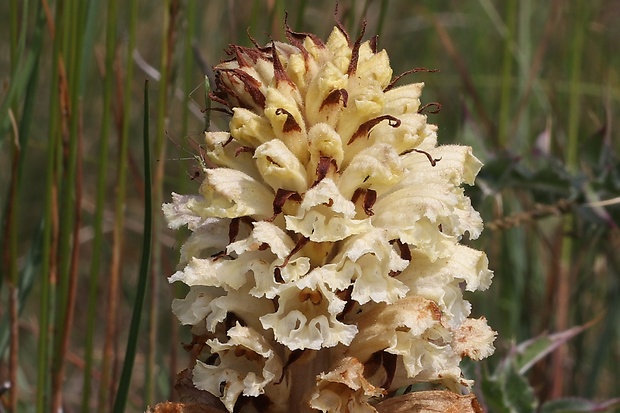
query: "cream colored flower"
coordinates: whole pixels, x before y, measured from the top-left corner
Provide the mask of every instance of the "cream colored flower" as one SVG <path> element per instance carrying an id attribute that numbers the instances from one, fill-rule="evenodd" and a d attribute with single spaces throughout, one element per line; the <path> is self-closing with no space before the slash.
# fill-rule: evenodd
<path id="1" fill-rule="evenodd" d="M 215 67 L 217 88 L 211 97 L 231 110 L 230 132 L 206 132 L 207 157 L 216 167 L 207 169 L 198 195 L 176 195 L 163 208 L 171 229 L 186 225 L 193 232 L 181 249 L 180 269 L 168 279 L 191 286 L 186 297 L 173 302 L 173 310 L 181 322 L 205 338 L 205 353 L 194 369 L 194 385 L 219 397 L 228 410 L 283 412 L 373 412 L 376 400 L 396 388 L 419 382 L 437 382 L 457 391 L 472 384 L 462 377 L 459 364 L 464 355 L 476 360 L 492 355 L 495 335 L 484 318 L 473 320 L 462 292 L 488 289 L 492 277 L 485 254 L 458 244 L 466 232 L 472 239 L 479 236 L 483 224 L 460 185 L 473 183 L 481 165 L 466 146 L 437 146 L 437 130 L 420 111 L 421 83 L 395 87 L 387 52 L 375 50 L 375 42 L 351 41 L 342 28 L 336 26 L 326 44 L 313 35 L 287 31 L 289 43 L 274 42 L 264 47 L 230 46 L 231 59 Z"/>

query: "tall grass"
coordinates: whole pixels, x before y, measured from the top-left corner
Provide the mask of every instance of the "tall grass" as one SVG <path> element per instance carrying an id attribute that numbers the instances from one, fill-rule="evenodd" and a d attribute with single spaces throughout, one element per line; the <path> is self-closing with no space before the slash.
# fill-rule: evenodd
<path id="1" fill-rule="evenodd" d="M 0 382 L 10 381 L 10 390 L 0 396 L 5 411 L 45 412 L 64 405 L 68 411 L 111 411 L 117 392 L 132 317 L 141 317 L 132 380 L 122 389 L 127 395 L 127 411 L 143 411 L 147 404 L 174 398 L 173 376 L 187 364 L 182 344 L 190 338 L 171 316 L 170 301 L 183 287 L 168 285 L 165 277 L 173 273 L 179 245 L 156 211 L 171 191 L 195 192 L 201 178 L 192 155 L 199 155 L 202 131 L 227 128 L 226 116 L 216 111 L 202 112 L 210 67 L 227 56 L 222 52 L 229 43 L 251 45 L 248 33 L 260 43 L 283 39 L 285 11 L 292 29 L 327 36 L 334 24 L 334 1 L 201 2 L 193 0 L 144 1 L 12 0 L 0 2 L 0 54 L 0 203 L 2 218 L 0 230 Z M 465 1 L 339 1 L 338 13 L 345 27 L 355 34 L 364 18 L 368 21 L 367 34 L 381 33 L 379 46 L 388 50 L 396 74 L 417 66 L 441 71 L 408 75 L 426 83 L 425 100 L 441 102 L 443 110 L 429 119 L 439 125 L 440 142 L 469 144 L 486 165 L 475 188 L 469 190 L 488 227 L 477 245 L 486 249 L 496 276 L 490 292 L 471 296 L 475 308 L 499 333 L 498 352 L 484 367 L 491 370 L 517 341 L 599 320 L 590 328 L 535 365 L 528 378 L 542 400 L 568 395 L 602 399 L 620 395 L 618 338 L 620 331 L 620 238 L 618 137 L 620 45 L 618 41 L 620 8 L 614 0 L 551 2 L 483 0 Z M 144 110 L 151 114 L 153 180 L 145 179 L 142 140 Z M 137 282 L 145 236 L 154 243 L 147 287 Z M 149 200 L 154 205 L 153 234 L 149 237 L 142 222 Z M 146 108 L 142 97 L 144 80 L 150 79 L 151 105 Z M 144 310 L 135 314 L 134 297 L 146 293 Z"/>

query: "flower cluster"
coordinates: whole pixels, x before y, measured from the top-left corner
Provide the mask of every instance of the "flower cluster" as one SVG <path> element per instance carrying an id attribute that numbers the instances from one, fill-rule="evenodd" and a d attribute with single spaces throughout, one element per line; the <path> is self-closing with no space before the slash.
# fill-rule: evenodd
<path id="1" fill-rule="evenodd" d="M 473 183 L 481 164 L 466 146 L 437 146 L 436 126 L 427 123 L 420 100 L 423 83 L 395 86 L 387 53 L 376 49 L 376 41 L 352 40 L 339 24 L 325 43 L 314 35 L 287 30 L 288 43 L 275 42 L 263 47 L 230 46 L 231 58 L 215 67 L 217 87 L 211 97 L 231 110 L 230 132 L 206 132 L 208 167 L 198 195 L 172 195 L 172 202 L 162 207 L 171 229 L 186 226 L 193 232 L 181 248 L 180 270 L 168 279 L 189 285 L 187 297 L 173 301 L 173 310 L 183 324 L 188 325 L 204 349 L 192 372 L 195 386 L 218 397 L 229 412 L 259 407 L 261 411 L 376 412 L 372 404 L 392 390 L 418 382 L 437 382 L 457 391 L 472 384 L 463 378 L 458 364 L 464 356 L 477 360 L 492 354 L 495 335 L 484 319 L 469 319 L 470 307 L 462 292 L 488 289 L 492 277 L 485 254 L 458 243 L 466 232 L 471 239 L 479 236 L 483 223 L 460 185 Z"/>

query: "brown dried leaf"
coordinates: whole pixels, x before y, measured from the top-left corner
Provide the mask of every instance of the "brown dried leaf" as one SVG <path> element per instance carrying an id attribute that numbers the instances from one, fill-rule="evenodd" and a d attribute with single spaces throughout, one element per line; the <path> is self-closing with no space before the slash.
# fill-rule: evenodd
<path id="1" fill-rule="evenodd" d="M 401 396 L 390 398 L 374 406 L 379 413 L 484 413 L 474 394 L 465 395 L 461 395 L 448 391 L 419 391 L 405 394 Z"/>
<path id="2" fill-rule="evenodd" d="M 158 403 L 154 408 L 149 408 L 146 413 L 226 413 L 226 410 L 222 410 L 211 406 L 200 404 L 194 403 L 170 402 Z"/>

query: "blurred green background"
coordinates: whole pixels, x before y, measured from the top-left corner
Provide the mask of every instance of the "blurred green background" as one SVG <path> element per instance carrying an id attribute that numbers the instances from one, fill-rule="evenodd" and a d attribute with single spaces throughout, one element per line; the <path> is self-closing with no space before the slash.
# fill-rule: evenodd
<path id="1" fill-rule="evenodd" d="M 0 406 L 8 411 L 47 412 L 60 405 L 68 412 L 110 411 L 117 393 L 137 293 L 146 293 L 126 411 L 143 411 L 146 405 L 173 398 L 174 375 L 188 364 L 182 343 L 191 339 L 170 313 L 171 298 L 184 294 L 179 286 L 169 286 L 165 278 L 173 273 L 182 235 L 166 229 L 158 206 L 169 199 L 170 192 L 193 193 L 200 181 L 196 159 L 208 114 L 211 130 L 227 129 L 226 114 L 205 110 L 205 75 L 224 57 L 228 43 L 251 45 L 248 33 L 260 44 L 284 39 L 284 15 L 293 30 L 315 33 L 325 40 L 334 25 L 335 1 L 281 1 L 7 0 L 0 2 L 0 202 L 2 221 L 0 232 Z M 620 267 L 618 127 L 620 96 L 620 3 L 615 0 L 414 0 L 341 0 L 337 9 L 339 18 L 355 39 L 363 19 L 367 21 L 366 38 L 378 33 L 380 49 L 387 49 L 395 75 L 413 68 L 439 69 L 439 73 L 411 73 L 400 82 L 425 81 L 423 103 L 438 102 L 443 106 L 439 114 L 429 114 L 429 121 L 439 126 L 439 142 L 468 144 L 485 164 L 475 187 L 467 189 L 486 224 L 485 233 L 471 244 L 487 251 L 495 277 L 490 291 L 469 295 L 475 316 L 484 315 L 499 333 L 496 355 L 477 366 L 466 366 L 469 374 L 481 382 L 514 353 L 514 345 L 545 333 L 558 332 L 596 320 L 587 329 L 536 363 L 525 376 L 539 402 L 570 396 L 601 400 L 620 396 Z M 150 95 L 148 103 L 154 213 L 151 266 L 146 290 L 138 291 L 144 216 L 143 91 L 146 78 Z M 527 411 L 506 409 L 487 402 L 490 411 Z"/>

